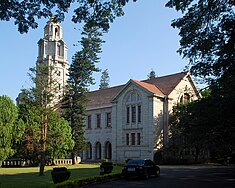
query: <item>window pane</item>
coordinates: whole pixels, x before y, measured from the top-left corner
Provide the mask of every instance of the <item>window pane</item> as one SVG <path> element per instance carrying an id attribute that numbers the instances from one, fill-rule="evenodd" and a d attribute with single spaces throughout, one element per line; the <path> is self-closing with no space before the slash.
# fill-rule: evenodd
<path id="1" fill-rule="evenodd" d="M 107 113 L 107 117 L 106 118 L 107 122 L 106 126 L 109 127 L 111 127 L 111 113 Z"/>
<path id="2" fill-rule="evenodd" d="M 136 106 L 132 106 L 132 123 L 135 123 L 136 121 Z"/>
<path id="3" fill-rule="evenodd" d="M 129 134 L 127 132 L 126 137 L 126 145 L 129 145 Z"/>
<path id="4" fill-rule="evenodd" d="M 140 133 L 137 133 L 137 145 L 140 145 Z"/>
<path id="5" fill-rule="evenodd" d="M 101 126 L 100 127 L 101 123 L 101 114 L 97 114 L 97 128 L 100 128 Z"/>
<path id="6" fill-rule="evenodd" d="M 88 118 L 88 128 L 91 129 L 91 115 L 89 115 Z"/>
<path id="7" fill-rule="evenodd" d="M 131 144 L 134 145 L 135 145 L 135 133 L 131 133 Z"/>
<path id="8" fill-rule="evenodd" d="M 141 106 L 138 106 L 138 123 L 142 122 L 141 121 Z"/>
<path id="9" fill-rule="evenodd" d="M 130 121 L 130 108 L 128 107 L 126 108 L 127 112 L 126 114 L 127 116 L 127 122 L 129 125 Z"/>

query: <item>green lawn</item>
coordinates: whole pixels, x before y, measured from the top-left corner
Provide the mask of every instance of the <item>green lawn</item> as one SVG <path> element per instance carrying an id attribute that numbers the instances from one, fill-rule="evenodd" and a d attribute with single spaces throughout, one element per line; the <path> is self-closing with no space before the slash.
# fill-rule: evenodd
<path id="1" fill-rule="evenodd" d="M 51 173 L 52 169 L 56 166 L 48 166 L 46 167 L 45 168 L 45 176 L 40 176 L 38 175 L 39 169 L 39 167 L 33 167 L 11 168 L 0 168 L 0 188 L 45 188 L 52 184 L 53 184 L 53 182 L 51 177 Z M 71 179 L 82 177 L 96 176 L 99 175 L 99 165 L 97 164 L 81 164 L 77 165 L 71 166 L 66 166 L 71 172 L 70 180 Z M 121 167 L 116 167 L 115 165 L 113 172 L 121 172 Z"/>

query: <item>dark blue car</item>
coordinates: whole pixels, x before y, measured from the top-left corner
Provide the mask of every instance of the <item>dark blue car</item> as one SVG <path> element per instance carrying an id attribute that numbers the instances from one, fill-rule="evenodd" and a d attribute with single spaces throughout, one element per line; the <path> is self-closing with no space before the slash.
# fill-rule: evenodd
<path id="1" fill-rule="evenodd" d="M 143 177 L 147 179 L 151 176 L 153 175 L 157 177 L 160 176 L 160 169 L 153 161 L 146 159 L 143 160 L 139 159 L 137 160 L 129 160 L 125 166 L 124 167 L 122 171 L 122 175 L 126 178 L 128 178 L 132 176 L 138 176 Z"/>

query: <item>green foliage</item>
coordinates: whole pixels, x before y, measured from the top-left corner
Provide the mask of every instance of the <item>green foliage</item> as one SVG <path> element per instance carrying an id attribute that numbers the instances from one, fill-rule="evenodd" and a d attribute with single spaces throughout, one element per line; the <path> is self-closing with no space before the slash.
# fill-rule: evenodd
<path id="1" fill-rule="evenodd" d="M 38 155 L 40 146 L 39 144 L 41 132 L 40 126 L 41 128 L 41 118 L 39 114 L 38 113 L 37 108 L 34 107 L 36 106 L 29 106 L 31 105 L 24 103 L 22 103 L 18 105 L 19 111 L 19 121 L 20 121 L 24 124 L 25 128 L 24 134 L 22 136 L 20 142 L 19 142 L 14 146 L 17 150 L 17 152 L 15 156 L 16 157 L 24 158 L 24 159 L 36 162 L 38 159 Z M 25 94 L 25 98 L 21 100 L 25 100 L 27 96 Z"/>
<path id="2" fill-rule="evenodd" d="M 234 98 L 235 92 L 235 21 L 235 5 L 234 1 L 228 0 L 169 0 L 166 6 L 170 7 L 183 12 L 183 17 L 173 20 L 172 26 L 180 30 L 179 34 L 181 38 L 180 43 L 181 47 L 178 51 L 184 58 L 188 58 L 190 62 L 188 67 L 194 76 L 200 77 L 209 85 L 208 90 L 203 91 L 204 99 L 194 103 L 186 108 L 185 114 L 178 114 L 180 118 L 179 125 L 179 130 L 187 135 L 187 142 L 191 144 L 196 144 L 201 148 L 207 148 L 218 156 L 230 155 L 235 152 L 235 148 L 233 141 L 235 138 L 235 125 L 234 110 L 235 102 Z"/>
<path id="3" fill-rule="evenodd" d="M 174 107 L 174 116 L 171 121 L 170 131 L 171 133 L 171 137 L 170 141 L 171 149 L 176 149 L 176 151 L 181 151 L 186 148 L 191 149 L 195 149 L 195 162 L 197 162 L 199 155 L 206 151 L 210 152 L 211 157 L 220 157 L 231 156 L 235 149 L 235 146 L 233 141 L 235 138 L 235 131 L 234 127 L 234 117 L 230 117 L 227 116 L 224 111 L 226 108 L 220 106 L 220 102 L 218 102 L 217 98 L 212 95 L 197 101 L 195 101 L 187 105 L 179 104 Z M 232 122 L 227 122 L 232 118 L 233 120 Z M 231 115 L 233 114 L 230 112 L 225 112 Z M 223 98 L 220 99 L 223 100 Z"/>
<path id="4" fill-rule="evenodd" d="M 86 107 L 88 100 L 86 94 L 90 85 L 94 83 L 92 75 L 94 71 L 95 72 L 99 71 L 95 65 L 99 60 L 98 54 L 101 53 L 101 46 L 103 42 L 100 38 L 102 36 L 102 32 L 100 30 L 99 26 L 91 24 L 84 25 L 84 29 L 83 36 L 80 42 L 82 47 L 82 49 L 75 54 L 73 58 L 73 61 L 69 69 L 69 76 L 67 90 L 66 94 L 64 98 L 62 108 L 65 119 L 69 121 L 72 129 L 73 138 L 75 142 L 75 146 L 73 152 L 74 158 L 78 152 L 83 151 L 86 147 L 84 135 L 84 128 L 83 130 L 84 123 L 84 119 L 86 115 Z"/>
<path id="5" fill-rule="evenodd" d="M 100 81 L 99 89 L 104 89 L 109 88 L 109 80 L 110 82 L 109 74 L 107 69 L 106 68 L 103 72 L 102 70 L 102 75 Z"/>
<path id="6" fill-rule="evenodd" d="M 24 129 L 24 127 L 20 121 L 18 123 L 17 119 L 18 115 L 18 110 L 11 99 L 9 97 L 5 96 L 0 96 L 0 145 L 0 162 L 1 162 L 14 154 L 15 151 L 14 151 L 12 147 L 15 142 L 19 140 L 18 139 L 22 133 Z"/>
<path id="7" fill-rule="evenodd" d="M 20 105 L 21 112 L 20 113 L 20 117 L 26 126 L 25 138 L 23 139 L 20 152 L 25 156 L 35 160 L 39 158 L 40 160 L 40 175 L 44 175 L 44 167 L 46 163 L 46 155 L 53 157 L 64 156 L 66 155 L 68 151 L 72 149 L 74 143 L 71 137 L 71 130 L 69 126 L 67 121 L 60 117 L 60 116 L 56 110 L 59 102 L 60 102 L 56 95 L 59 91 L 58 83 L 54 66 L 50 66 L 46 64 L 39 63 L 36 68 L 31 68 L 29 73 L 30 77 L 35 85 L 28 90 L 24 90 L 23 98 L 20 100 L 24 103 Z"/>
<path id="8" fill-rule="evenodd" d="M 208 77 L 208 83 L 212 79 L 216 79 L 220 77 L 230 70 L 234 70 L 234 60 L 235 48 L 234 44 L 235 28 L 235 15 L 234 8 L 235 4 L 234 1 L 228 0 L 224 0 L 220 1 L 216 0 L 171 0 L 165 5 L 172 8 L 173 6 L 177 11 L 181 11 L 184 13 L 182 18 L 180 18 L 173 20 L 172 26 L 180 30 L 179 34 L 181 38 L 180 43 L 181 46 L 178 52 L 190 60 L 190 70 L 195 76 Z"/>
<path id="9" fill-rule="evenodd" d="M 53 1 L 55 0 L 39 1 L 26 0 L 18 1 L 7 1 L 3 0 L 0 4 L 0 20 L 8 21 L 13 18 L 15 25 L 18 25 L 18 30 L 22 33 L 28 32 L 30 28 L 34 29 L 38 27 L 37 19 L 50 17 L 54 14 L 60 21 L 64 20 L 65 15 L 68 11 L 72 4 L 75 4 L 74 15 L 72 21 L 76 23 L 78 22 L 80 23 L 82 22 L 87 23 L 94 22 L 105 30 L 109 28 L 110 23 L 114 20 L 116 16 L 120 16 L 124 14 L 122 8 L 130 0 L 109 0 L 105 1 L 99 0 L 76 0 L 78 1 L 71 0 L 67 0 Z"/>
<path id="10" fill-rule="evenodd" d="M 60 167 L 62 168 L 53 168 L 53 171 L 51 173 L 54 184 L 55 184 L 68 180 L 71 174 L 71 172 L 66 169 L 68 168 L 64 167 Z"/>
<path id="11" fill-rule="evenodd" d="M 63 118 L 56 112 L 52 112 L 52 113 L 48 118 L 48 128 L 47 141 L 46 139 L 47 145 L 47 151 L 53 159 L 59 158 L 63 158 L 68 155 L 69 151 L 74 147 L 74 140 L 72 139 L 71 128 L 69 125 L 68 121 L 67 121 Z"/>
<path id="12" fill-rule="evenodd" d="M 79 187 L 88 185 L 94 183 L 104 182 L 109 181 L 112 179 L 119 179 L 121 175 L 120 173 L 115 173 L 111 174 L 106 174 L 102 176 L 93 176 L 86 178 L 79 178 L 71 180 L 67 180 L 67 181 L 50 186 L 50 188 L 58 188 L 75 187 Z"/>

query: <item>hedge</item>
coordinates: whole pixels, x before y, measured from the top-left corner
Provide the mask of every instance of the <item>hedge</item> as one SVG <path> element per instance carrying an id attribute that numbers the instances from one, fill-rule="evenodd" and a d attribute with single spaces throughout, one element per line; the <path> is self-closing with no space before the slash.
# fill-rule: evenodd
<path id="1" fill-rule="evenodd" d="M 48 188 L 77 188 L 91 184 L 105 182 L 116 179 L 119 179 L 121 177 L 121 173 L 114 173 L 112 174 L 106 174 L 102 176 L 95 176 L 84 178 L 80 178 L 69 180 L 53 185 L 52 185 Z"/>

